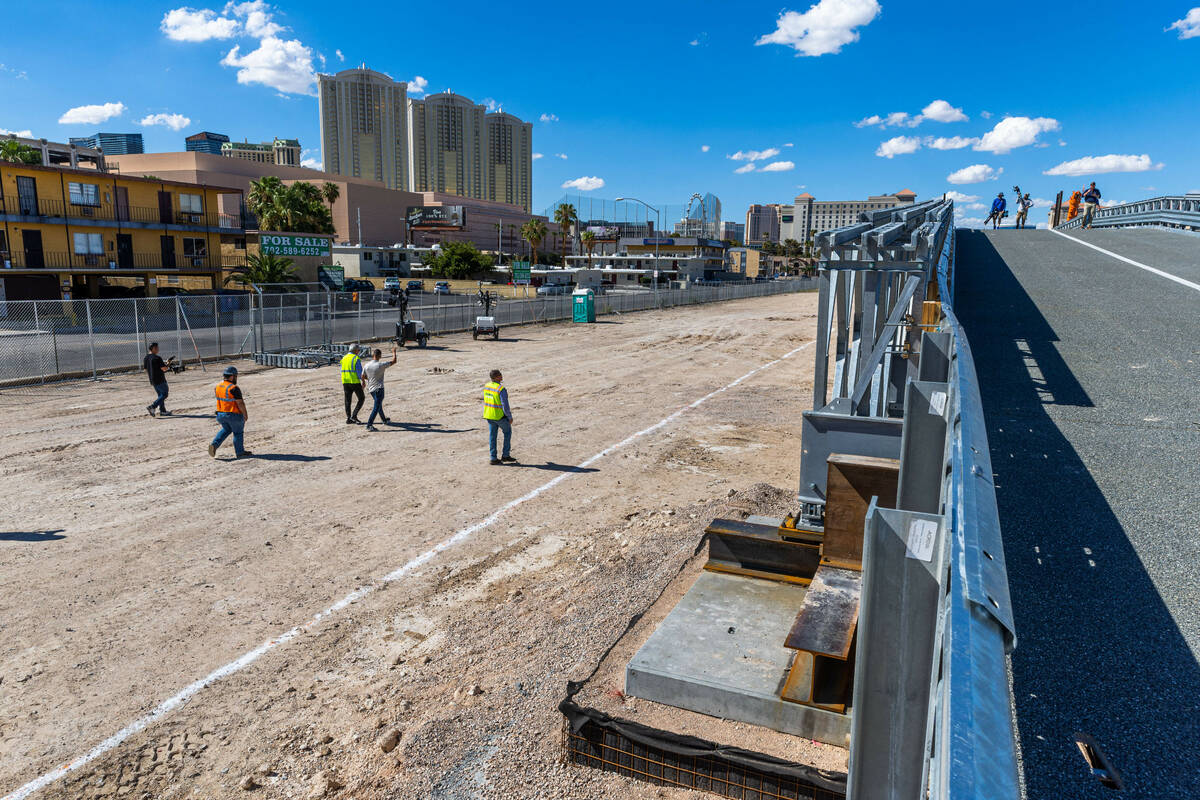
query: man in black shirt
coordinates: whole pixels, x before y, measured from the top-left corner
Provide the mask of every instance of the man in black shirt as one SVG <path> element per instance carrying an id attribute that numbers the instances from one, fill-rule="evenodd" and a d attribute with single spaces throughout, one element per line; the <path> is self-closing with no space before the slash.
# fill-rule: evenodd
<path id="1" fill-rule="evenodd" d="M 157 409 L 162 416 L 169 416 L 170 412 L 165 407 L 165 400 L 169 394 L 168 384 L 165 374 L 169 368 L 162 358 L 158 355 L 159 346 L 157 342 L 149 344 L 149 351 L 144 360 L 143 366 L 147 373 L 151 384 L 157 393 L 156 401 L 147 406 L 147 411 L 153 418 Z"/>

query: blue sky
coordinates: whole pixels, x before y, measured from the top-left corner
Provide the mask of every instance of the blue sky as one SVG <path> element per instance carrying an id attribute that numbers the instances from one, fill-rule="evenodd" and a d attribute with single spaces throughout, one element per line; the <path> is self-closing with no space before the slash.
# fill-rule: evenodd
<path id="1" fill-rule="evenodd" d="M 405 3 L 251 2 L 236 6 L 141 2 L 71 3 L 50 1 L 6 7 L 9 34 L 0 45 L 0 128 L 58 140 L 99 131 L 143 131 L 148 151 L 181 150 L 184 135 L 206 128 L 256 142 L 276 136 L 298 138 L 313 161 L 321 160 L 313 74 L 363 63 L 433 92 L 450 89 L 535 122 L 534 206 L 540 210 L 564 193 L 563 183 L 580 179 L 595 197 L 637 196 L 652 202 L 685 203 L 693 191 L 717 193 L 727 219 L 741 220 L 747 203 L 786 202 L 804 190 L 821 199 L 847 199 L 909 187 L 923 197 L 951 190 L 979 200 L 959 203 L 964 216 L 983 216 L 969 207 L 1017 184 L 1041 199 L 1096 179 L 1109 201 L 1200 189 L 1200 81 L 1200 10 L 1196 2 L 972 3 L 913 0 L 824 0 L 781 7 L 777 2 L 604 3 Z"/>

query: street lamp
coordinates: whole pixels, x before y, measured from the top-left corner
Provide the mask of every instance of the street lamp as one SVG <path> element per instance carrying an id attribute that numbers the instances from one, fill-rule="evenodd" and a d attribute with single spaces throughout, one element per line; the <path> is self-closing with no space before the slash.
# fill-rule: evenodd
<path id="1" fill-rule="evenodd" d="M 659 259 L 659 243 L 661 228 L 661 218 L 658 209 L 639 199 L 630 197 L 617 197 L 616 202 L 631 201 L 639 203 L 648 209 L 656 213 L 655 259 L 654 289 L 657 296 L 658 285 Z"/>

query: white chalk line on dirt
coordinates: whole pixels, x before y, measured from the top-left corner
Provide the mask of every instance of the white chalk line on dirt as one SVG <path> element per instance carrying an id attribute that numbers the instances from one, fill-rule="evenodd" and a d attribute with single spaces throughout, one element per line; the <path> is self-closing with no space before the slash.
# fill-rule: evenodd
<path id="1" fill-rule="evenodd" d="M 290 641 L 328 617 L 388 584 L 399 580 L 443 552 L 493 524 L 507 512 L 537 497 L 571 476 L 629 444 L 668 425 L 686 412 L 739 385 L 756 374 L 772 367 L 802 351 L 815 342 L 807 342 L 780 357 L 759 366 L 726 385 L 681 408 L 654 424 L 635 433 L 595 454 L 568 471 L 497 509 L 481 521 L 459 531 L 372 584 L 360 587 L 300 625 L 292 628 L 188 685 L 148 713 L 101 742 L 87 752 L 34 779 L 0 800 L 22 800 L 89 763 L 183 705 L 201 690 L 244 669 L 272 650 Z"/>

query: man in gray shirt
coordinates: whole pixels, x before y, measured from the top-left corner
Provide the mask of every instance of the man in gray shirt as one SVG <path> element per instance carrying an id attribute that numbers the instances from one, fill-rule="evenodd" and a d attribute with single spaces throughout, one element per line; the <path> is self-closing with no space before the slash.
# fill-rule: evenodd
<path id="1" fill-rule="evenodd" d="M 373 400 L 373 407 L 367 422 L 366 431 L 377 431 L 373 424 L 377 415 L 384 424 L 390 424 L 390 419 L 384 415 L 382 406 L 384 397 L 384 378 L 386 369 L 397 363 L 397 348 L 393 346 L 393 357 L 390 362 L 382 362 L 382 351 L 378 349 L 373 350 L 373 360 L 363 365 L 363 377 L 366 383 L 366 389 Z"/>

